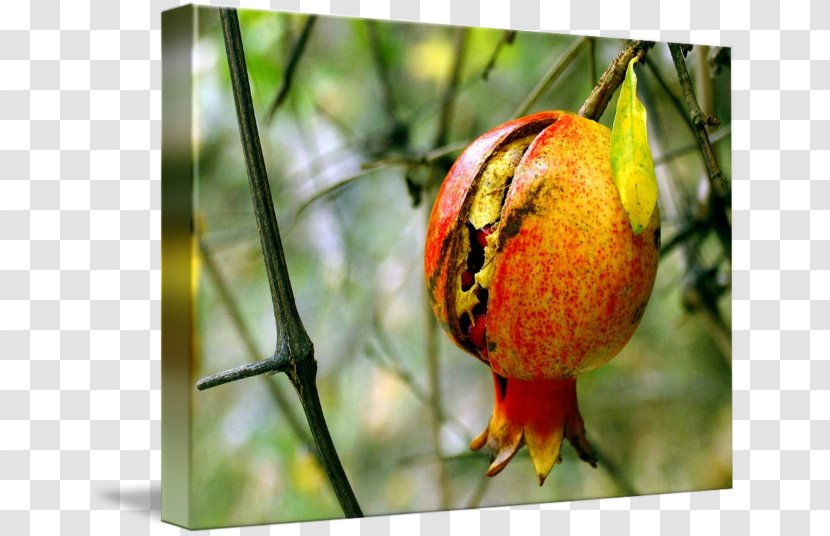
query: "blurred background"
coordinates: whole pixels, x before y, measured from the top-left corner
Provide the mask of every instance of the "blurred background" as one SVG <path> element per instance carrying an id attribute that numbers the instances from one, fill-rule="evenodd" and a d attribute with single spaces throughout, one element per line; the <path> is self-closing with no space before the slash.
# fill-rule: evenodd
<path id="1" fill-rule="evenodd" d="M 710 200 L 709 184 L 668 48 L 658 42 L 638 69 L 640 97 L 648 110 L 650 145 L 656 164 L 663 221 L 663 252 L 654 292 L 638 331 L 624 350 L 608 365 L 579 379 L 579 399 L 589 438 L 601 455 L 597 470 L 579 461 L 570 445 L 563 446 L 561 462 L 540 488 L 525 449 L 495 478 L 484 477 L 489 454 L 468 451 L 469 441 L 485 428 L 492 408 L 492 378 L 486 367 L 457 348 L 435 324 L 427 307 L 422 261 L 426 220 L 438 185 L 465 144 L 487 130 L 517 115 L 548 109 L 578 110 L 604 69 L 627 43 L 617 40 L 420 25 L 245 11 L 239 15 L 262 144 L 297 306 L 316 350 L 320 395 L 332 437 L 365 515 L 721 488 L 731 487 L 731 212 Z M 218 11 L 199 9 L 199 40 L 194 52 L 198 190 L 197 334 L 196 379 L 272 354 L 275 342 L 274 321 L 238 131 Z M 196 526 L 234 525 L 341 517 L 342 513 L 310 446 L 303 412 L 287 378 L 282 375 L 243 380 L 193 395 L 193 521 Z M 720 121 L 710 129 L 716 156 L 726 177 L 731 177 L 729 50 L 695 46 L 686 59 L 702 108 Z M 617 95 L 599 121 L 611 127 Z"/>

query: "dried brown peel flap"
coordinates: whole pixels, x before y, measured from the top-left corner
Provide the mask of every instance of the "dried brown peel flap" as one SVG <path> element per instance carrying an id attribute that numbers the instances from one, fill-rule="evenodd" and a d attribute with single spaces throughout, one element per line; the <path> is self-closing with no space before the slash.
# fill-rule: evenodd
<path id="1" fill-rule="evenodd" d="M 577 453 L 580 459 L 595 468 L 597 467 L 597 458 L 593 448 L 586 438 L 583 420 L 578 410 L 570 414 L 565 423 L 565 436 Z"/>

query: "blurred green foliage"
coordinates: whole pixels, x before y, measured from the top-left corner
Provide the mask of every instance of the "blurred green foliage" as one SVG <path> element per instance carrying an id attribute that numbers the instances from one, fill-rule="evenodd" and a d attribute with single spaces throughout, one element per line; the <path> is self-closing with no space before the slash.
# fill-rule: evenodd
<path id="1" fill-rule="evenodd" d="M 431 437 L 432 410 L 425 354 L 428 325 L 422 264 L 427 202 L 414 207 L 409 189 L 441 179 L 459 151 L 426 165 L 394 165 L 434 150 L 444 92 L 456 58 L 456 28 L 320 17 L 299 62 L 288 98 L 269 125 L 265 119 L 306 16 L 242 10 L 240 20 L 260 132 L 291 279 L 300 314 L 315 345 L 321 399 L 336 446 L 365 515 L 441 509 L 437 466 L 444 463 L 452 508 L 721 488 L 731 486 L 730 256 L 708 230 L 692 233 L 662 259 L 653 296 L 637 333 L 622 353 L 605 367 L 579 379 L 580 404 L 590 439 L 603 454 L 596 471 L 578 460 L 570 446 L 563 447 L 563 461 L 540 488 L 525 450 L 495 479 L 486 479 L 487 454 L 468 452 L 468 441 L 485 427 L 493 404 L 490 372 L 439 333 L 440 395 L 446 417 L 441 436 L 442 460 L 436 454 Z M 302 413 L 286 377 L 274 376 L 237 382 L 194 395 L 192 444 L 194 524 L 205 527 L 341 517 L 342 513 L 319 466 L 279 412 L 265 382 L 273 382 L 286 393 L 294 413 Z M 263 358 L 274 348 L 273 315 L 239 139 L 218 13 L 199 10 L 199 39 L 194 52 L 199 234 L 212 252 Z M 523 32 L 502 47 L 486 80 L 481 76 L 505 32 L 468 28 L 446 141 L 458 145 L 507 120 L 575 37 Z M 650 140 L 657 165 L 664 245 L 696 220 L 706 221 L 706 173 L 691 131 L 651 70 L 638 65 L 640 94 L 649 114 Z M 212 279 L 203 267 L 197 276 L 198 341 L 196 373 L 200 377 L 244 363 L 250 358 Z M 594 84 L 587 46 L 532 109 L 578 110 Z M 726 175 L 730 176 L 730 77 L 728 60 L 703 85 L 712 88 L 711 112 L 718 117 L 716 153 Z M 659 43 L 647 56 L 675 95 L 681 95 L 667 48 Z M 597 39 L 592 47 L 598 77 L 625 42 Z M 693 79 L 700 76 L 701 49 L 695 48 L 687 59 Z M 346 177 L 362 176 L 318 199 L 315 195 Z M 713 310 L 700 306 L 701 289 L 712 289 Z M 600 121 L 612 125 L 616 97 Z M 377 59 L 381 57 L 389 82 L 385 88 Z M 661 155 L 682 153 L 662 163 Z"/>

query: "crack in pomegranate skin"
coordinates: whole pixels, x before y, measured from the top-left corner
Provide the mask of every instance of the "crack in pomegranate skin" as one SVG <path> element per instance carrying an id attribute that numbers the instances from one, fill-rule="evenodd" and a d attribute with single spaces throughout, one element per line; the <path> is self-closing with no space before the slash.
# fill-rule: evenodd
<path id="1" fill-rule="evenodd" d="M 459 276 L 462 295 L 468 296 L 466 304 L 459 310 L 461 333 L 467 339 L 462 342 L 471 344 L 482 360 L 488 361 L 489 347 L 486 335 L 486 326 L 487 304 L 489 293 L 487 288 L 492 278 L 492 266 L 486 271 L 487 266 L 495 261 L 495 240 L 498 236 L 501 216 L 515 170 L 537 134 L 517 138 L 495 152 L 481 171 L 478 187 L 484 189 L 482 194 L 474 194 L 470 209 L 469 219 L 466 224 L 467 239 L 464 243 L 468 248 L 463 270 Z M 474 298 L 475 302 L 471 310 L 469 304 Z"/>
<path id="2" fill-rule="evenodd" d="M 469 314 L 472 318 L 472 322 L 467 325 L 464 331 L 472 345 L 476 348 L 482 358 L 487 359 L 488 355 L 486 336 L 486 325 L 487 303 L 489 294 L 486 288 L 479 286 L 475 291 L 478 302 Z M 483 266 L 485 258 L 485 249 L 487 245 L 487 237 L 492 233 L 494 224 L 488 224 L 480 229 L 476 229 L 469 222 L 467 226 L 470 234 L 470 242 L 471 246 L 467 260 L 467 270 L 462 273 L 462 290 L 469 290 L 473 285 L 465 285 L 465 279 L 464 274 L 474 274 L 480 272 Z"/>
<path id="3" fill-rule="evenodd" d="M 453 165 L 439 190 L 430 217 L 425 244 L 424 263 L 427 290 L 437 319 L 442 328 L 449 333 L 453 341 L 467 351 L 471 350 L 460 337 L 462 333 L 457 326 L 458 318 L 455 314 L 453 279 L 455 272 L 454 260 L 461 254 L 460 233 L 468 218 L 472 197 L 470 193 L 492 155 L 504 144 L 526 134 L 538 132 L 558 119 L 560 112 L 545 111 L 504 123 L 481 136 L 465 149 Z"/>

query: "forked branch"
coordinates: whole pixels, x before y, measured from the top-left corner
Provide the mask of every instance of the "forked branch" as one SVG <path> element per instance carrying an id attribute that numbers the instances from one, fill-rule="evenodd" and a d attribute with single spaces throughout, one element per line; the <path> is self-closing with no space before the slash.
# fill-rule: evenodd
<path id="1" fill-rule="evenodd" d="M 305 330 L 297 310 L 288 274 L 262 152 L 251 95 L 243 47 L 236 9 L 219 9 L 237 116 L 257 224 L 274 310 L 277 345 L 272 357 L 252 364 L 247 364 L 200 380 L 196 387 L 201 390 L 239 379 L 265 373 L 286 372 L 300 399 L 322 463 L 343 511 L 347 517 L 361 517 L 362 513 L 335 449 L 321 408 L 316 382 L 317 365 L 313 351 L 313 345 Z"/>

